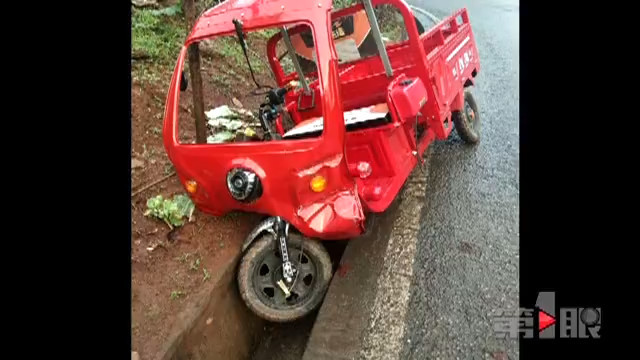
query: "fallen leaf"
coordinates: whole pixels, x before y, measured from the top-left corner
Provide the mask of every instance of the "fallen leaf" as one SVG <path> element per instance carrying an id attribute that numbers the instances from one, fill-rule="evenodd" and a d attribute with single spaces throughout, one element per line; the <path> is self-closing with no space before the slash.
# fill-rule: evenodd
<path id="1" fill-rule="evenodd" d="M 232 118 L 237 118 L 238 116 L 235 112 L 225 105 L 218 107 L 205 112 L 205 116 L 210 120 L 219 118 L 223 118 L 227 119 Z"/>
<path id="2" fill-rule="evenodd" d="M 241 128 L 243 124 L 243 122 L 238 120 L 232 120 L 225 124 L 225 126 L 228 130 L 233 131 Z"/>
<path id="3" fill-rule="evenodd" d="M 241 108 L 240 109 L 236 109 L 236 111 L 237 113 L 253 119 L 255 119 L 255 115 L 249 110 Z M 259 122 L 258 123 L 259 125 Z"/>
<path id="4" fill-rule="evenodd" d="M 131 169 L 140 168 L 144 167 L 144 162 L 138 159 L 132 158 L 131 161 Z"/>
<path id="5" fill-rule="evenodd" d="M 236 107 L 243 108 L 243 104 L 236 98 L 235 97 L 231 99 L 233 103 Z"/>
<path id="6" fill-rule="evenodd" d="M 223 119 L 212 119 L 207 121 L 208 125 L 215 128 L 221 126 L 222 121 L 221 120 Z"/>
<path id="7" fill-rule="evenodd" d="M 211 144 L 212 143 L 221 143 L 229 141 L 235 138 L 235 134 L 232 133 L 227 131 L 222 131 L 224 132 L 219 132 L 217 133 L 213 136 L 209 136 L 207 139 L 207 143 Z"/>
<path id="8" fill-rule="evenodd" d="M 158 248 L 158 247 L 162 248 L 166 250 L 165 246 L 161 243 L 157 243 L 153 245 L 148 247 L 147 248 L 148 251 L 151 252 Z"/>

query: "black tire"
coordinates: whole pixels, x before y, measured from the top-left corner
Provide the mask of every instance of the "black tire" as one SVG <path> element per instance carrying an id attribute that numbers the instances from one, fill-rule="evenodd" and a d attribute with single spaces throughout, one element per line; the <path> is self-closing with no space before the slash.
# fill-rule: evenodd
<path id="1" fill-rule="evenodd" d="M 480 114 L 476 103 L 470 91 L 465 90 L 464 95 L 464 104 L 463 111 L 454 111 L 452 114 L 452 119 L 457 132 L 464 142 L 471 144 L 477 144 L 480 140 Z"/>
<path id="2" fill-rule="evenodd" d="M 250 310 L 263 319 L 274 322 L 290 322 L 302 318 L 316 309 L 322 301 L 327 290 L 332 274 L 332 264 L 329 255 L 323 246 L 317 241 L 306 238 L 296 233 L 290 233 L 288 243 L 289 257 L 294 266 L 298 266 L 301 244 L 303 249 L 302 253 L 315 268 L 315 275 L 308 286 L 305 280 L 298 278 L 292 287 L 294 292 L 300 286 L 306 287 L 307 293 L 293 305 L 277 305 L 271 302 L 267 293 L 259 292 L 254 277 L 261 276 L 271 276 L 271 272 L 261 275 L 261 267 L 265 265 L 262 261 L 272 253 L 279 253 L 279 245 L 270 234 L 265 234 L 251 245 L 241 260 L 237 276 L 240 294 L 245 303 Z M 277 285 L 273 282 L 274 291 L 282 292 Z M 270 271 L 278 272 L 281 267 Z M 278 296 L 282 296 L 279 292 Z"/>

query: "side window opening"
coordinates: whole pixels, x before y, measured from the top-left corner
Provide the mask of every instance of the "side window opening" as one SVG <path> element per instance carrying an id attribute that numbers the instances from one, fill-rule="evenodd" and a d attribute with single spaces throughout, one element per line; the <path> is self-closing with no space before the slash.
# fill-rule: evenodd
<path id="1" fill-rule="evenodd" d="M 353 13 L 332 19 L 332 30 L 333 40 L 339 63 L 344 64 L 354 63 L 362 59 L 366 59 L 371 57 L 380 56 L 372 33 L 370 24 L 365 10 L 361 9 Z M 397 8 L 389 4 L 381 4 L 374 8 L 384 44 L 388 48 L 408 41 L 408 35 L 403 16 Z M 313 43 L 310 30 L 291 37 L 295 46 L 298 59 L 306 73 L 316 67 Z M 415 18 L 419 33 L 423 33 L 425 29 L 421 21 Z"/>
<path id="2" fill-rule="evenodd" d="M 289 109 L 290 101 L 280 99 L 273 102 L 268 90 L 286 89 L 282 99 L 288 99 L 301 90 L 299 86 L 287 84 L 279 86 L 268 58 L 267 45 L 270 39 L 281 32 L 281 27 L 272 27 L 267 29 L 245 30 L 246 36 L 247 52 L 257 83 L 265 88 L 257 89 L 252 77 L 240 43 L 236 35 L 222 36 L 203 40 L 191 46 L 200 47 L 202 85 L 207 136 L 207 144 L 222 144 L 226 143 L 282 140 L 282 136 L 269 136 L 276 133 L 276 118 L 286 130 L 295 126 L 296 108 Z M 185 90 L 181 92 L 178 121 L 178 141 L 182 144 L 196 144 L 196 132 L 192 83 L 187 59 L 185 59 L 184 73 L 188 84 Z M 278 41 L 276 50 L 280 64 L 286 74 L 296 73 L 293 63 L 282 41 Z M 264 128 L 261 114 L 267 112 L 274 113 L 270 117 L 271 133 Z M 314 62 L 305 63 L 308 73 L 318 73 Z M 286 24 L 287 27 L 299 26 L 304 24 Z M 310 76 L 306 81 L 311 82 L 317 79 Z M 267 109 L 264 105 L 270 102 L 274 104 Z M 317 106 L 317 112 L 321 113 L 321 107 Z M 320 102 L 320 98 L 315 98 L 316 103 Z M 309 31 L 312 42 L 314 36 Z"/>

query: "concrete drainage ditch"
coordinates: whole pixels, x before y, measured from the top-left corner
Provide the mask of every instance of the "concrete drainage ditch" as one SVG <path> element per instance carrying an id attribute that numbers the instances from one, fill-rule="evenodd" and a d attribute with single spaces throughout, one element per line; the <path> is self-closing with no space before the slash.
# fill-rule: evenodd
<path id="1" fill-rule="evenodd" d="M 236 272 L 240 253 L 221 268 L 223 269 L 214 280 L 215 284 L 209 292 L 179 315 L 181 327 L 173 331 L 164 349 L 154 358 L 165 360 L 203 360 L 224 359 L 233 360 L 282 358 L 282 351 L 276 349 L 286 346 L 293 350 L 291 359 L 300 359 L 316 315 L 315 313 L 298 322 L 289 324 L 276 324 L 267 322 L 259 318 L 249 311 L 239 296 L 236 279 Z M 333 241 L 325 244 L 334 264 L 335 271 L 346 246 L 347 241 Z M 293 338 L 285 334 L 295 334 Z"/>
<path id="2" fill-rule="evenodd" d="M 253 348 L 259 343 L 262 333 L 264 322 L 249 311 L 240 298 L 235 279 L 235 273 L 240 254 L 227 263 L 216 279 L 212 279 L 216 284 L 202 300 L 184 311 L 180 314 L 182 327 L 174 331 L 158 359 L 167 360 L 198 360 L 221 359 L 249 359 Z"/>

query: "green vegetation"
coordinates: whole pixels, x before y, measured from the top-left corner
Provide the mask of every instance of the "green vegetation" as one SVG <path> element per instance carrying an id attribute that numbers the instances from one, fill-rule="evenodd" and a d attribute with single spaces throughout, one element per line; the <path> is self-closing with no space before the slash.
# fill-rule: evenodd
<path id="1" fill-rule="evenodd" d="M 180 49 L 186 37 L 185 21 L 181 11 L 178 5 L 158 10 L 140 9 L 132 8 L 132 55 L 136 58 L 147 58 L 155 62 L 168 64 L 175 62 Z"/>
<path id="2" fill-rule="evenodd" d="M 345 8 L 351 6 L 355 4 L 356 0 L 334 0 L 333 3 L 333 8 L 336 9 L 340 9 Z"/>
<path id="3" fill-rule="evenodd" d="M 226 59 L 231 67 L 239 67 L 242 69 L 247 68 L 246 60 L 242 49 L 236 37 L 232 36 L 223 36 L 215 39 L 214 45 L 214 52 Z M 263 55 L 264 51 L 263 47 L 258 48 L 252 45 L 252 39 L 268 39 L 277 30 L 273 30 L 266 30 L 254 32 L 247 34 L 247 41 L 248 53 L 253 69 L 256 73 L 261 73 L 266 70 L 268 65 Z"/>
<path id="4" fill-rule="evenodd" d="M 175 290 L 171 292 L 170 297 L 173 300 L 177 299 L 185 295 L 186 295 L 186 293 L 182 291 L 178 290 Z"/>
<path id="5" fill-rule="evenodd" d="M 188 259 L 191 255 L 190 253 L 183 253 L 183 255 L 179 257 L 174 258 L 181 263 L 186 263 Z"/>
<path id="6" fill-rule="evenodd" d="M 383 37 L 387 39 L 391 42 L 396 42 L 403 41 L 406 36 L 406 28 L 401 13 L 393 6 L 388 4 L 384 4 L 377 7 L 374 10 Z"/>
<path id="7" fill-rule="evenodd" d="M 214 47 L 216 53 L 226 58 L 231 60 L 234 65 L 240 65 L 246 62 L 242 49 L 235 37 L 227 36 L 216 39 Z"/>
<path id="8" fill-rule="evenodd" d="M 146 216 L 151 216 L 164 221 L 168 225 L 170 229 L 184 225 L 184 218 L 191 219 L 195 206 L 189 197 L 183 194 L 174 195 L 173 199 L 164 199 L 162 195 L 158 195 L 147 200 L 147 204 L 148 210 L 143 214 Z"/>
<path id="9" fill-rule="evenodd" d="M 198 257 L 191 263 L 190 270 L 195 271 L 197 271 L 200 265 L 201 259 Z"/>

